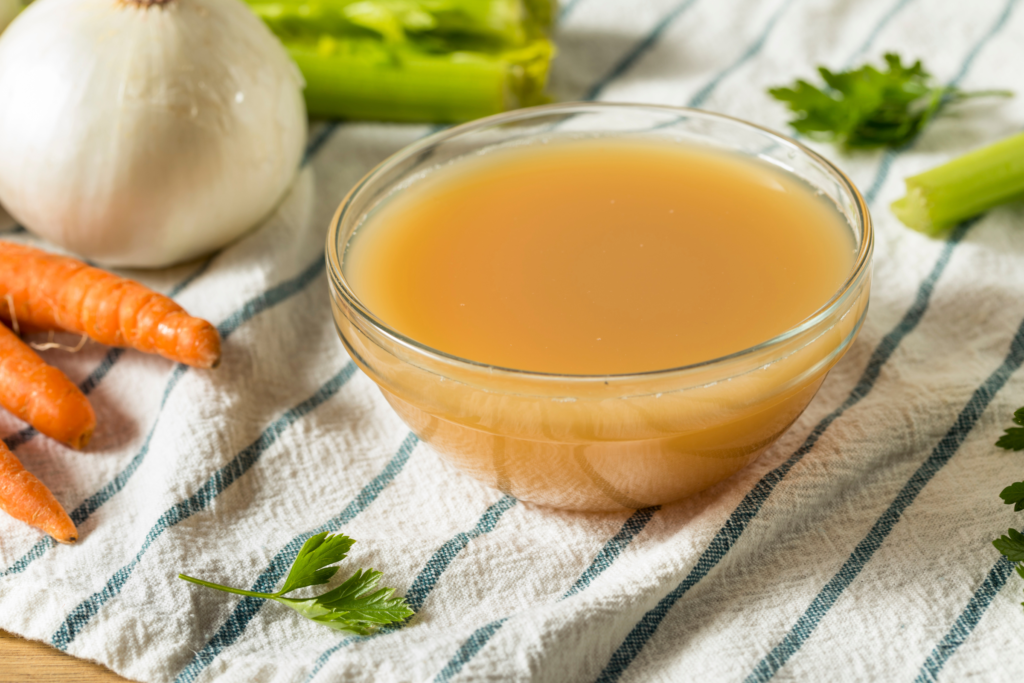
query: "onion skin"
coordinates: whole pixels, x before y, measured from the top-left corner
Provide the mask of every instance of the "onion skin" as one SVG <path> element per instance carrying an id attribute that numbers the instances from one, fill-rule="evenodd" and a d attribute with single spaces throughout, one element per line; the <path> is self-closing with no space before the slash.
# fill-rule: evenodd
<path id="1" fill-rule="evenodd" d="M 159 267 L 192 259 L 221 247 L 259 223 L 282 199 L 299 167 L 307 133 L 301 76 L 277 38 L 238 0 L 176 0 L 147 6 L 124 0 L 36 0 L 0 36 L 0 176 L 0 201 L 13 217 L 32 232 L 96 262 L 112 266 Z"/>

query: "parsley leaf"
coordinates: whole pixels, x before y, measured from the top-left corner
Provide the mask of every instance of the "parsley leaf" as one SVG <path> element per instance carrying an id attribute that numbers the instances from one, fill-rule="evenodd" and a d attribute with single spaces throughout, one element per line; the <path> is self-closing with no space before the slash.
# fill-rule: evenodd
<path id="1" fill-rule="evenodd" d="M 1024 535 L 1013 529 L 1009 529 L 1006 535 L 1004 535 L 992 542 L 999 552 L 1012 562 L 1017 562 L 1024 561 Z"/>
<path id="2" fill-rule="evenodd" d="M 289 598 L 284 596 L 300 588 L 326 584 L 340 569 L 334 564 L 344 559 L 355 541 L 342 534 L 333 535 L 323 532 L 308 539 L 299 551 L 281 589 L 274 593 L 261 593 L 228 587 L 180 574 L 180 579 L 230 593 L 273 600 L 289 607 L 310 620 L 324 624 L 333 629 L 368 636 L 380 625 L 403 621 L 414 614 L 402 598 L 393 598 L 394 588 L 376 588 L 382 576 L 380 571 L 361 569 L 336 588 L 313 598 Z"/>
<path id="3" fill-rule="evenodd" d="M 1017 573 L 1024 579 L 1024 546 L 1024 534 L 1014 529 L 1009 529 L 1007 533 L 992 542 L 996 549 L 1012 563 Z M 1014 511 L 1024 510 L 1024 480 L 1010 485 L 1000 492 L 1000 496 L 1004 503 L 1014 505 Z M 996 445 L 1005 449 L 1018 451 L 1024 449 L 1024 428 L 1008 428 L 1002 437 L 997 441 Z M 1014 413 L 1013 422 L 1024 427 L 1024 406 Z"/>
<path id="4" fill-rule="evenodd" d="M 1000 494 L 1000 496 L 1006 504 L 1015 504 L 1014 511 L 1021 511 L 1024 507 L 1024 481 L 1013 484 L 1005 488 Z"/>
<path id="5" fill-rule="evenodd" d="M 1024 428 L 1020 427 L 1006 429 L 1003 436 L 996 442 L 996 446 L 1009 450 L 1019 451 L 1024 449 Z M 1024 426 L 1024 406 L 1015 412 L 1013 420 L 1014 423 Z"/>
<path id="6" fill-rule="evenodd" d="M 848 149 L 898 146 L 909 141 L 921 131 L 942 106 L 950 102 L 983 95 L 1010 95 L 1005 91 L 965 92 L 953 86 L 934 86 L 930 84 L 931 77 L 919 60 L 905 66 L 897 54 L 887 53 L 884 57 L 887 68 L 883 71 L 869 64 L 848 71 L 834 72 L 819 66 L 818 71 L 827 86 L 823 89 L 799 79 L 789 87 L 770 88 L 769 94 L 786 104 L 798 116 L 789 123 L 798 132 L 812 139 L 837 142 Z"/>
<path id="7" fill-rule="evenodd" d="M 382 575 L 379 571 L 372 570 L 360 570 L 338 587 L 313 599 L 301 600 L 282 598 L 277 599 L 306 617 L 337 630 L 353 632 L 362 635 L 369 635 L 376 626 L 405 620 L 414 613 L 405 604 L 404 598 L 392 598 L 394 589 L 389 588 L 375 589 Z"/>
<path id="8" fill-rule="evenodd" d="M 299 588 L 327 583 L 340 568 L 326 566 L 332 565 L 344 559 L 355 541 L 342 534 L 332 536 L 322 533 L 309 538 L 301 548 L 278 595 L 283 595 Z"/>

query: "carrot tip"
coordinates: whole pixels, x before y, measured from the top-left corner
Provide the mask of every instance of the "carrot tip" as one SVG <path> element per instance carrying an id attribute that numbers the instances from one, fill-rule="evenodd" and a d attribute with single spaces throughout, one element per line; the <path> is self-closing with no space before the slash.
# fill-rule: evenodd
<path id="1" fill-rule="evenodd" d="M 89 442 L 94 431 L 94 427 L 89 427 L 77 437 L 68 442 L 68 445 L 77 450 L 83 449 Z"/>

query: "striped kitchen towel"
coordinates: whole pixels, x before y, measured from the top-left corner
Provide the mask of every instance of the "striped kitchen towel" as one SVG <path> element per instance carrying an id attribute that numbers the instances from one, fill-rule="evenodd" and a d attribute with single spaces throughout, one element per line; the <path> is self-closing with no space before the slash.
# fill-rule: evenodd
<path id="1" fill-rule="evenodd" d="M 886 207 L 902 193 L 902 178 L 1024 127 L 1024 96 L 1009 101 L 969 103 L 934 122 L 911 146 L 886 152 L 845 155 L 825 144 L 817 147 L 854 178 L 871 204 L 878 227 L 870 313 L 858 339 L 798 422 L 755 464 L 702 495 L 659 509 L 599 515 L 546 510 L 486 488 L 448 469 L 406 429 L 339 344 L 330 315 L 322 249 L 328 220 L 343 195 L 372 165 L 431 130 L 426 126 L 347 123 L 313 125 L 303 170 L 285 203 L 260 229 L 201 264 L 135 275 L 217 325 L 225 339 L 224 364 L 215 372 L 196 371 L 155 357 L 90 345 L 78 354 L 45 354 L 81 385 L 96 407 L 100 426 L 87 453 L 70 452 L 3 413 L 0 432 L 27 466 L 51 486 L 82 532 L 78 546 L 60 548 L 25 526 L 0 517 L 0 627 L 104 664 L 132 679 L 158 682 L 515 681 L 844 680 L 1007 680 L 1024 670 L 1023 584 L 989 541 L 1021 520 L 997 495 L 1024 470 L 1023 456 L 992 447 L 1024 393 L 1024 205 L 1007 206 L 962 225 L 941 241 L 902 228 Z M 764 90 L 814 73 L 816 64 L 839 68 L 893 52 L 923 60 L 938 79 L 972 89 L 1009 88 L 1024 94 L 1024 0 L 570 0 L 562 5 L 552 88 L 557 97 L 701 106 L 785 131 L 788 112 Z M 277 586 L 305 538 L 325 529 L 358 538 L 346 567 L 379 567 L 417 613 L 407 625 L 368 637 L 347 637 L 255 600 L 197 588 L 176 579 L 178 571 L 260 591 Z M 8 222 L 3 239 L 35 239 Z"/>

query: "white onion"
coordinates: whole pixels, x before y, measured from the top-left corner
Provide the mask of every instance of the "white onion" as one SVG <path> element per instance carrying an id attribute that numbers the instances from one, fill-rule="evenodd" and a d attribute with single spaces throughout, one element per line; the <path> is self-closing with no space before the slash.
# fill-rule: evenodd
<path id="1" fill-rule="evenodd" d="M 172 0 L 148 5 L 129 0 L 36 0 L 0 37 L 0 202 L 26 228 L 81 255 L 108 265 L 155 267 L 183 261 L 221 247 L 258 223 L 281 199 L 298 169 L 307 133 L 301 76 L 277 38 L 238 0 Z"/>

